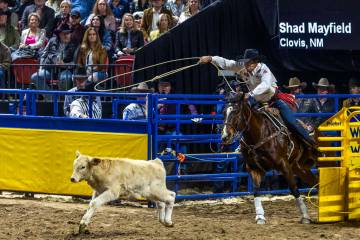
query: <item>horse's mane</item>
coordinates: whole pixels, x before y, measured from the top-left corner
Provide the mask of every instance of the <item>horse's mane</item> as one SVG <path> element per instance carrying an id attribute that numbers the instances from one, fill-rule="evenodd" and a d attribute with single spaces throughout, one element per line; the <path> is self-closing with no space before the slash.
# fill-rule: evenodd
<path id="1" fill-rule="evenodd" d="M 240 93 L 237 93 L 234 95 L 227 97 L 226 100 L 228 103 L 238 103 L 242 101 L 243 101 L 244 97 L 245 94 L 242 92 L 238 92 Z"/>

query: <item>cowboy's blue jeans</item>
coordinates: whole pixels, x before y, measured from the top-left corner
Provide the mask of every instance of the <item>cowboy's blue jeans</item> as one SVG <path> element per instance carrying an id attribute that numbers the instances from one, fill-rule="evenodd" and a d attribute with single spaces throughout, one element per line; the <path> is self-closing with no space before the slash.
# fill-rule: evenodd
<path id="1" fill-rule="evenodd" d="M 307 141 L 310 143 L 313 143 L 314 141 L 309 135 L 308 131 L 300 125 L 300 124 L 296 119 L 293 114 L 293 112 L 285 102 L 281 100 L 277 99 L 275 102 L 276 107 L 278 108 L 283 119 L 289 128 L 290 128 L 295 131 L 299 134 Z"/>

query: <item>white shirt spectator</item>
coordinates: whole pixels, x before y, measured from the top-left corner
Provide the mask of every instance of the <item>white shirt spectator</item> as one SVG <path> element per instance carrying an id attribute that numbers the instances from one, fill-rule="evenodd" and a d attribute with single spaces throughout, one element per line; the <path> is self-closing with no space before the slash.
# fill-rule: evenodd
<path id="1" fill-rule="evenodd" d="M 90 118 L 89 113 L 89 104 L 88 97 L 82 97 L 73 101 L 70 105 L 70 112 L 69 116 L 73 118 Z M 96 98 L 92 103 L 92 118 L 97 119 L 101 119 L 102 117 L 102 109 L 101 102 L 99 102 Z"/>

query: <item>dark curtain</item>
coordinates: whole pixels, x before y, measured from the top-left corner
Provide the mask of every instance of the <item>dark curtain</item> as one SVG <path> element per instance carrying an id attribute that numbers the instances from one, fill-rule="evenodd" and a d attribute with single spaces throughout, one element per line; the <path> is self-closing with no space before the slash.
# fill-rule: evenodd
<path id="1" fill-rule="evenodd" d="M 193 17 L 168 32 L 155 41 L 150 43 L 136 53 L 135 69 L 137 69 L 170 60 L 207 55 L 217 55 L 232 59 L 238 58 L 246 48 L 256 48 L 267 57 L 266 62 L 277 78 L 280 86 L 287 83 L 289 77 L 296 76 L 307 82 L 317 82 L 320 77 L 326 77 L 332 82 L 336 84 L 338 89 L 345 89 L 347 78 L 359 74 L 360 56 L 359 51 L 329 50 L 309 50 L 279 49 L 277 32 L 278 18 L 278 1 L 270 0 L 218 0 Z M 216 69 L 210 65 L 200 65 L 168 77 L 177 93 L 213 93 L 221 80 L 217 75 Z M 138 72 L 134 77 L 134 81 L 138 82 L 150 79 L 165 72 L 194 63 L 198 60 L 189 60 L 165 65 Z M 155 87 L 157 82 L 153 82 Z"/>

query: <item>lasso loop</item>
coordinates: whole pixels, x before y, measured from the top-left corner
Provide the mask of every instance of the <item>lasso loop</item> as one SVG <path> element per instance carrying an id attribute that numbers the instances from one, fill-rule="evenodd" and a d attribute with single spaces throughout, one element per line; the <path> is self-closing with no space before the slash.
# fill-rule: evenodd
<path id="1" fill-rule="evenodd" d="M 99 85 L 108 81 L 115 78 L 130 74 L 147 69 L 166 64 L 174 62 L 190 60 L 194 60 L 194 59 L 198 60 L 201 58 L 199 57 L 191 57 L 187 58 L 184 58 L 172 60 L 167 61 L 156 64 L 138 69 L 128 72 L 113 76 L 105 79 L 97 83 L 94 87 L 96 91 L 103 92 L 107 92 L 112 91 L 121 90 L 133 87 L 134 86 L 136 86 L 141 82 L 118 88 L 106 89 L 99 89 L 98 87 Z M 199 65 L 199 62 L 198 63 L 179 68 L 156 76 L 153 78 L 149 80 L 143 81 L 144 83 L 149 82 L 157 80 L 162 78 L 176 73 L 195 66 Z"/>
<path id="2" fill-rule="evenodd" d="M 172 60 L 167 61 L 156 64 L 138 69 L 110 77 L 98 82 L 95 86 L 94 89 L 99 92 L 107 92 L 126 89 L 129 88 L 136 86 L 141 83 L 143 83 L 152 82 L 168 76 L 172 75 L 176 73 L 196 66 L 200 64 L 200 62 L 198 61 L 197 63 L 182 67 L 156 76 L 151 79 L 147 80 L 137 83 L 118 88 L 106 89 L 99 89 L 98 87 L 99 85 L 108 81 L 115 78 L 130 74 L 147 69 L 166 64 L 174 62 L 190 60 L 194 60 L 194 59 L 198 60 L 201 58 L 199 57 L 191 57 L 187 58 L 184 58 Z M 224 80 L 227 84 L 232 92 L 235 92 L 230 85 L 224 74 L 219 68 L 216 64 L 212 63 L 212 64 L 218 71 L 219 72 L 220 71 Z"/>

